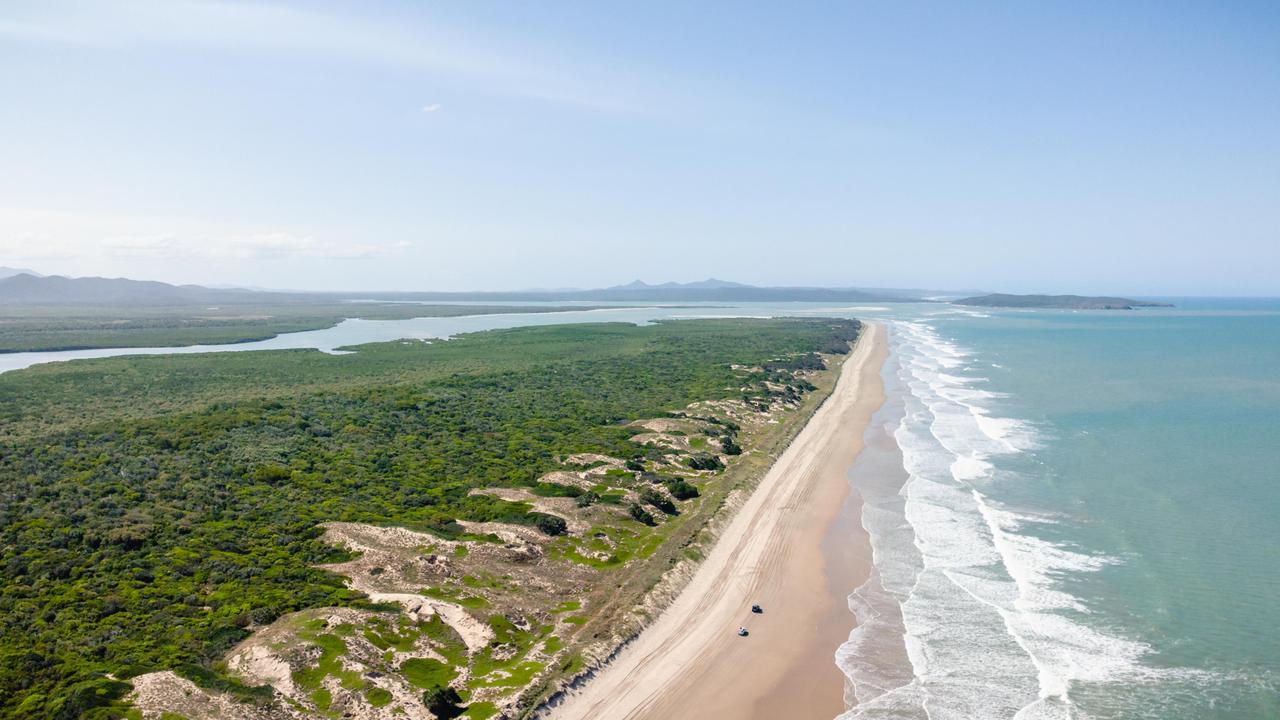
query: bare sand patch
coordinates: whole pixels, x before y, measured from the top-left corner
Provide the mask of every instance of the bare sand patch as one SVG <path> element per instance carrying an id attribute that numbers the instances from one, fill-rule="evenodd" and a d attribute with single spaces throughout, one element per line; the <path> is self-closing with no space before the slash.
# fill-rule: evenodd
<path id="1" fill-rule="evenodd" d="M 291 708 L 279 706 L 266 707 L 242 703 L 229 696 L 204 690 L 169 670 L 138 675 L 130 680 L 134 688 L 130 696 L 135 708 L 141 711 L 144 720 L 159 720 L 166 713 L 176 713 L 192 720 L 293 720 L 307 717 Z"/>
<path id="2" fill-rule="evenodd" d="M 567 465 L 590 465 L 594 463 L 601 463 L 610 467 L 623 467 L 624 461 L 620 459 L 605 455 L 593 453 L 579 453 L 566 456 L 563 463 Z"/>

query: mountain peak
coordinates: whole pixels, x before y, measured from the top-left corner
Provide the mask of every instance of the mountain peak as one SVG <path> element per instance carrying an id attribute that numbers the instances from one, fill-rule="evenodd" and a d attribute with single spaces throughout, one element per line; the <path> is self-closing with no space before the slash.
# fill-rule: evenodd
<path id="1" fill-rule="evenodd" d="M 41 274 L 33 270 L 22 268 L 16 268 L 0 266 L 0 279 L 22 275 L 28 275 L 34 277 L 43 277 Z"/>
<path id="2" fill-rule="evenodd" d="M 691 288 L 736 288 L 751 287 L 748 285 L 730 281 L 726 281 L 714 278 L 707 278 L 709 279 L 684 284 L 682 287 Z"/>
<path id="3" fill-rule="evenodd" d="M 705 280 L 683 283 L 671 281 L 655 284 L 650 284 L 638 279 L 626 284 L 614 286 L 606 289 L 611 290 L 644 290 L 661 288 L 662 289 L 705 289 L 728 288 L 745 288 L 751 286 L 740 283 L 725 281 L 714 278 L 709 278 Z"/>
<path id="4" fill-rule="evenodd" d="M 217 290 L 195 285 L 174 285 L 157 281 L 134 280 L 122 278 L 45 276 L 20 273 L 0 279 L 0 304 L 15 305 L 176 305 L 259 297 L 257 293 L 240 290 Z"/>

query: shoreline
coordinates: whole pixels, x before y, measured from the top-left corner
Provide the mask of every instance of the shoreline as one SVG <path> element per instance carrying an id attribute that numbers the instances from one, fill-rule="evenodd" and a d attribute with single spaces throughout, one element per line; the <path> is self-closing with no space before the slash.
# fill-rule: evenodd
<path id="1" fill-rule="evenodd" d="M 860 500 L 850 492 L 848 473 L 862 446 L 865 429 L 885 399 L 880 371 L 887 354 L 886 332 L 881 324 L 869 323 L 842 367 L 836 388 L 777 460 L 726 528 L 687 586 L 664 612 L 592 679 L 540 715 L 558 720 L 597 718 L 662 718 L 695 715 L 700 718 L 831 718 L 845 711 L 845 677 L 835 663 L 835 651 L 856 624 L 845 599 L 870 573 L 871 547 L 860 523 Z M 761 603 L 764 614 L 751 614 L 750 604 Z M 743 639 L 734 632 L 741 625 L 752 633 Z"/>
<path id="2" fill-rule="evenodd" d="M 846 678 L 846 705 L 867 708 L 874 716 L 878 698 L 915 681 L 915 671 L 905 645 L 906 632 L 901 605 L 883 586 L 882 566 L 873 568 L 869 578 L 849 595 L 849 605 L 859 618 L 864 618 L 837 651 L 838 664 Z M 885 402 L 873 417 L 865 436 L 865 445 L 849 474 L 862 508 L 859 519 L 865 533 L 875 532 L 882 544 L 890 527 L 897 524 L 894 513 L 901 510 L 903 499 L 902 492 L 910 478 L 895 433 L 905 414 L 904 389 L 893 372 L 885 380 Z"/>

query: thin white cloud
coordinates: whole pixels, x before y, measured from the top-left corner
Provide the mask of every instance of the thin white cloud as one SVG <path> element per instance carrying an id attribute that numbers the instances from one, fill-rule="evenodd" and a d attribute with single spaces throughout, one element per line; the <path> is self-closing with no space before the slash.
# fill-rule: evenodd
<path id="1" fill-rule="evenodd" d="M 427 113 L 434 113 L 438 111 L 442 108 L 442 105 L 438 103 L 432 103 L 426 105 L 422 107 L 422 112 Z"/>
<path id="2" fill-rule="evenodd" d="M 17 1 L 0 7 L 0 35 L 36 42 L 51 42 L 103 48 L 132 48 L 148 45 L 182 49 L 201 47 L 240 53 L 251 51 L 306 54 L 395 67 L 460 78 L 482 91 L 616 111 L 628 111 L 646 107 L 648 103 L 623 101 L 617 78 L 587 78 L 566 69 L 582 67 L 577 62 L 557 67 L 526 56 L 486 50 L 484 39 L 421 23 L 397 24 L 368 20 L 367 14 L 337 15 L 289 5 L 198 0 L 135 0 L 131 2 L 81 3 L 64 0 Z"/>
<path id="3" fill-rule="evenodd" d="M 98 246 L 106 255 L 114 257 L 191 258 L 239 261 L 281 259 L 300 257 L 332 259 L 369 259 L 375 257 L 381 248 L 363 243 L 349 243 L 281 232 L 259 233 L 216 236 L 181 237 L 173 235 L 110 237 L 97 242 Z"/>
<path id="4" fill-rule="evenodd" d="M 381 248 L 363 243 L 347 243 L 279 232 L 269 232 L 221 238 L 212 245 L 211 254 L 215 257 L 240 260 L 280 258 L 299 256 L 334 259 L 368 259 L 375 256 Z"/>
<path id="5" fill-rule="evenodd" d="M 109 255 L 120 257 L 138 257 L 157 256 L 170 257 L 183 254 L 181 240 L 174 235 L 148 235 L 120 236 L 103 238 L 100 242 L 100 247 Z"/>
<path id="6" fill-rule="evenodd" d="M 370 259 L 388 251 L 401 248 L 401 244 L 378 245 L 283 231 L 249 232 L 230 230 L 209 223 L 178 218 L 101 215 L 0 207 L 0 257 L 28 260 L 79 258 L 204 260 L 217 261 L 279 260 L 294 258 L 338 259 Z"/>

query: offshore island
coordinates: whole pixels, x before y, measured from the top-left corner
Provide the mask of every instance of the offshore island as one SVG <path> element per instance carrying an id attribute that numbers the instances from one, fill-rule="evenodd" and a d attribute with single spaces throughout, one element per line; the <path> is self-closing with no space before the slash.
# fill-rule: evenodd
<path id="1" fill-rule="evenodd" d="M 952 304 L 986 307 L 1058 309 L 1093 310 L 1131 310 L 1137 308 L 1173 308 L 1172 304 L 1153 301 L 1144 301 L 1118 297 L 1067 295 L 1018 295 L 997 293 L 954 300 Z"/>

